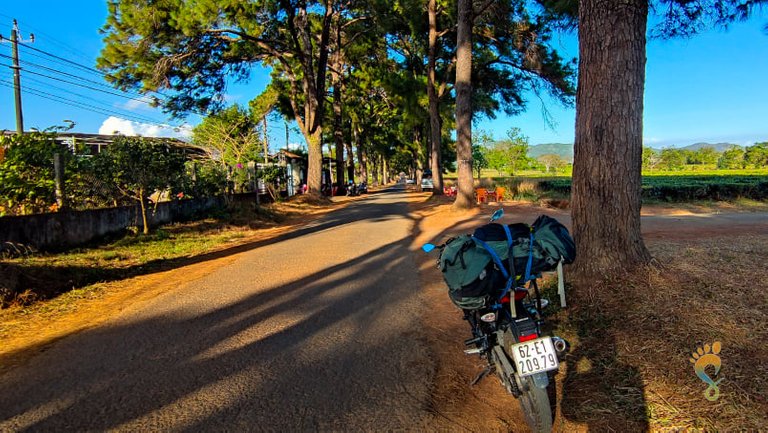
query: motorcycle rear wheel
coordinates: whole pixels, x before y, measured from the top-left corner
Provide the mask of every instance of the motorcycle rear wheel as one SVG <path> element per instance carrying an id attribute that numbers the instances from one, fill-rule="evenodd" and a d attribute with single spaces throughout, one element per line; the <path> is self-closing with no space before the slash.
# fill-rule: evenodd
<path id="1" fill-rule="evenodd" d="M 527 422 L 532 431 L 536 433 L 550 433 L 552 429 L 552 415 L 549 396 L 547 390 L 536 387 L 530 375 L 521 379 L 527 389 L 519 396 L 519 401 Z"/>

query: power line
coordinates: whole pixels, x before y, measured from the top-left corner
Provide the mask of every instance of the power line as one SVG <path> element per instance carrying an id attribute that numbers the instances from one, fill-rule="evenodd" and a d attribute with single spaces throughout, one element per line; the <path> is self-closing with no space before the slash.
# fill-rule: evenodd
<path id="1" fill-rule="evenodd" d="M 104 104 L 103 101 L 89 96 L 74 92 L 71 90 L 56 86 L 50 84 L 42 80 L 37 79 L 32 77 L 28 77 L 25 79 L 35 82 L 39 83 L 51 88 L 57 89 L 75 96 L 101 104 Z M 125 113 L 126 116 L 133 116 L 137 118 L 142 118 L 148 121 L 153 122 L 158 122 L 154 119 L 140 114 L 129 113 Z M 23 90 L 31 87 L 28 86 L 24 86 Z M 43 91 L 39 89 L 34 89 L 32 90 Z M 113 109 L 111 106 L 109 109 Z"/>
<path id="2" fill-rule="evenodd" d="M 46 42 L 50 42 L 56 45 L 73 54 L 83 60 L 90 61 L 90 56 L 83 52 L 75 48 L 70 46 L 48 34 L 33 26 L 28 25 L 20 22 L 23 27 L 33 30 L 36 34 L 40 36 L 44 36 Z M 0 12 L 0 16 L 13 20 L 14 18 L 11 16 Z"/>
<path id="3" fill-rule="evenodd" d="M 20 60 L 21 63 L 34 67 L 42 69 L 58 74 L 70 77 L 78 80 L 96 85 L 102 87 L 110 89 L 114 89 L 113 87 L 107 84 L 96 81 L 66 72 L 32 62 Z M 136 96 L 144 96 L 140 94 L 132 92 L 123 92 L 127 94 L 132 94 Z M 0 53 L 0 57 L 5 58 L 10 58 L 12 57 Z"/>
<path id="4" fill-rule="evenodd" d="M 68 105 L 88 111 L 106 115 L 120 117 L 128 120 L 132 120 L 141 123 L 170 128 L 177 128 L 181 125 L 176 125 L 162 124 L 152 119 L 146 118 L 142 118 L 136 115 L 122 113 L 109 109 L 91 105 L 33 88 L 25 85 L 24 90 L 31 94 L 39 97 Z M 13 84 L 4 80 L 0 80 L 0 85 L 7 87 L 13 88 Z"/>
<path id="5" fill-rule="evenodd" d="M 49 61 L 66 66 L 73 66 L 86 72 L 102 77 L 105 75 L 98 70 L 87 67 L 81 64 L 46 52 L 33 47 L 29 45 L 20 43 L 19 46 L 27 50 L 33 50 L 37 52 L 27 52 L 26 55 Z"/>

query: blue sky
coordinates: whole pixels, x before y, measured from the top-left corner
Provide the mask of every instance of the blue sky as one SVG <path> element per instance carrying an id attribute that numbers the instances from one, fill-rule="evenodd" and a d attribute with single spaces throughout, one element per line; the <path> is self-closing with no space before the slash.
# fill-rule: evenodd
<path id="1" fill-rule="evenodd" d="M 687 40 L 652 40 L 648 43 L 644 123 L 645 142 L 653 147 L 682 146 L 700 141 L 750 144 L 756 141 L 768 141 L 768 35 L 762 29 L 768 18 L 766 13 L 747 22 L 734 24 L 728 31 L 714 30 Z M 26 93 L 23 100 L 25 128 L 42 128 L 63 124 L 64 119 L 75 121 L 77 132 L 110 132 L 119 128 L 123 133 L 137 132 L 146 135 L 178 135 L 200 120 L 193 116 L 184 121 L 170 120 L 158 110 L 148 107 L 140 101 L 113 96 L 32 74 L 33 71 L 67 80 L 72 78 L 38 67 L 43 66 L 59 71 L 85 77 L 96 82 L 87 85 L 105 90 L 98 75 L 80 68 L 73 68 L 33 50 L 22 47 L 20 56 L 29 71 L 22 71 L 22 86 L 37 94 Z M 9 37 L 13 18 L 17 18 L 23 39 L 35 32 L 36 40 L 33 47 L 93 68 L 102 45 L 99 29 L 106 20 L 106 2 L 101 0 L 81 0 L 74 2 L 44 0 L 28 1 L 0 0 L 0 34 Z M 501 112 L 496 120 L 482 120 L 474 127 L 490 131 L 498 139 L 511 127 L 520 127 L 532 144 L 552 142 L 573 143 L 575 110 L 558 105 L 547 98 L 528 94 L 529 108 L 523 115 L 508 118 Z M 15 129 L 11 71 L 6 66 L 0 66 L 0 129 Z M 267 71 L 256 67 L 249 83 L 233 85 L 227 89 L 227 100 L 244 104 L 264 89 L 269 79 Z M 576 36 L 566 35 L 558 41 L 557 48 L 566 59 L 577 56 Z M 273 143 L 283 144 L 286 140 L 283 120 L 273 119 L 269 128 Z M 89 105 L 101 112 L 95 113 L 42 98 L 47 94 Z M 554 128 L 547 125 L 542 114 L 542 107 L 546 107 L 555 122 Z M 292 128 L 289 142 L 303 142 L 300 134 Z M 10 56 L 10 45 L 6 42 L 0 45 L 0 55 Z M 0 56 L 0 65 L 9 65 L 10 59 Z M 177 128 L 160 128 L 156 124 L 170 124 Z"/>

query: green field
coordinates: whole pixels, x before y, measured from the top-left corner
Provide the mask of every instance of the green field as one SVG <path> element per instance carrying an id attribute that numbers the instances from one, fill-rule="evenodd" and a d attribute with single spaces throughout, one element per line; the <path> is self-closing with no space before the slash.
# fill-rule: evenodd
<path id="1" fill-rule="evenodd" d="M 768 169 L 747 169 L 741 170 L 658 171 L 643 173 L 642 188 L 642 196 L 644 201 L 682 202 L 704 200 L 726 201 L 744 198 L 756 200 L 768 200 Z M 498 176 L 497 172 L 490 170 L 483 170 L 479 183 L 485 187 L 505 186 L 509 192 L 508 198 L 520 199 L 565 198 L 570 197 L 571 187 L 571 173 L 563 173 L 556 175 L 545 175 L 540 172 L 532 171 L 519 172 L 517 176 Z M 455 181 L 455 175 L 450 174 L 445 177 L 449 183 Z"/>

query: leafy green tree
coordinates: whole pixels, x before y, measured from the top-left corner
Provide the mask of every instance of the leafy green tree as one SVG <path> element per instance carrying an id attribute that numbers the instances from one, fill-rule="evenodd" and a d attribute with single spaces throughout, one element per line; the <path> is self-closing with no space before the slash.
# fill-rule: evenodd
<path id="1" fill-rule="evenodd" d="M 652 148 L 648 147 L 643 147 L 642 160 L 642 170 L 650 170 L 655 168 L 658 164 L 660 160 L 660 153 L 656 150 Z"/>
<path id="2" fill-rule="evenodd" d="M 764 142 L 760 143 L 757 143 L 753 145 L 746 148 L 744 155 L 744 160 L 745 164 L 749 164 L 756 168 L 761 168 L 768 167 L 768 142 Z"/>
<path id="3" fill-rule="evenodd" d="M 248 110 L 237 105 L 233 105 L 215 114 L 207 116 L 193 130 L 193 143 L 204 149 L 207 153 L 210 160 L 218 162 L 223 166 L 233 166 L 239 164 L 244 164 L 251 160 L 257 159 L 262 141 L 256 130 L 256 123 Z"/>
<path id="4" fill-rule="evenodd" d="M 56 152 L 66 156 L 66 160 L 71 161 L 71 153 L 66 147 L 55 141 L 55 134 L 47 132 L 34 132 L 27 134 L 6 136 L 0 137 L 0 147 L 6 147 L 4 160 L 0 164 L 0 197 L 3 201 L 2 206 L 6 212 L 23 214 L 44 211 L 55 202 L 54 195 L 55 187 L 53 158 Z"/>
<path id="5" fill-rule="evenodd" d="M 734 146 L 724 151 L 719 158 L 717 162 L 717 169 L 740 169 L 744 168 L 746 164 L 744 159 L 745 153 L 743 148 Z"/>
<path id="6" fill-rule="evenodd" d="M 687 161 L 686 157 L 685 152 L 679 149 L 670 148 L 666 148 L 661 151 L 660 156 L 659 165 L 667 170 L 673 171 L 683 169 Z"/>
<path id="7" fill-rule="evenodd" d="M 289 0 L 237 1 L 200 0 L 196 1 L 170 0 L 159 2 L 124 0 L 109 0 L 107 21 L 103 29 L 105 45 L 97 65 L 107 73 L 114 85 L 124 90 L 135 89 L 144 92 L 165 90 L 164 98 L 155 98 L 155 102 L 175 115 L 221 107 L 227 79 L 245 80 L 253 65 L 260 63 L 273 68 L 273 74 L 284 80 L 287 98 L 294 118 L 307 141 L 309 152 L 308 185 L 312 194 L 319 194 L 321 183 L 321 139 L 326 90 L 326 78 L 332 22 L 342 11 L 340 4 L 332 1 L 293 1 Z"/>
<path id="8" fill-rule="evenodd" d="M 574 92 L 571 64 L 563 61 L 549 43 L 551 29 L 548 25 L 548 16 L 539 14 L 526 2 L 512 0 L 483 2 L 476 5 L 470 0 L 458 0 L 456 59 L 456 122 L 458 181 L 459 192 L 453 206 L 460 209 L 473 206 L 473 183 L 471 167 L 471 119 L 475 114 L 493 117 L 500 108 L 510 115 L 519 113 L 526 107 L 522 94 L 524 90 L 545 91 L 565 103 L 569 103 Z M 514 172 L 517 158 L 513 158 L 511 167 Z"/>
<path id="9" fill-rule="evenodd" d="M 88 203 L 103 205 L 102 201 L 97 201 L 94 180 L 90 173 L 90 162 L 87 158 L 76 156 L 86 152 L 86 148 L 77 142 L 68 145 L 56 140 L 56 131 L 66 128 L 55 127 L 44 131 L 33 131 L 25 134 L 0 137 L 0 148 L 5 148 L 4 157 L 0 162 L 0 215 L 5 213 L 18 214 L 40 213 L 53 209 L 57 209 L 55 193 L 54 154 L 59 154 L 64 168 L 64 197 L 67 203 L 78 205 Z"/>
<path id="10" fill-rule="evenodd" d="M 554 172 L 559 170 L 566 166 L 567 166 L 567 162 L 561 156 L 554 154 L 544 154 L 537 158 L 538 162 L 540 162 L 543 166 L 545 173 Z"/>
<path id="11" fill-rule="evenodd" d="M 486 156 L 493 141 L 492 136 L 487 131 L 479 130 L 473 138 L 472 154 L 473 158 L 473 167 L 476 172 L 477 177 L 480 178 L 482 169 L 489 167 L 489 162 Z"/>
<path id="12" fill-rule="evenodd" d="M 93 157 L 97 172 L 102 179 L 109 179 L 124 196 L 139 202 L 142 216 L 144 235 L 149 233 L 147 202 L 150 195 L 156 192 L 161 192 L 178 186 L 184 177 L 185 169 L 185 156 L 182 150 L 163 140 L 157 140 L 138 137 L 131 137 L 119 136 L 113 143 L 100 153 Z"/>
<path id="13" fill-rule="evenodd" d="M 698 164 L 705 165 L 716 164 L 716 163 L 720 155 L 713 147 L 706 146 L 694 152 L 690 152 L 688 156 L 688 164 Z"/>

